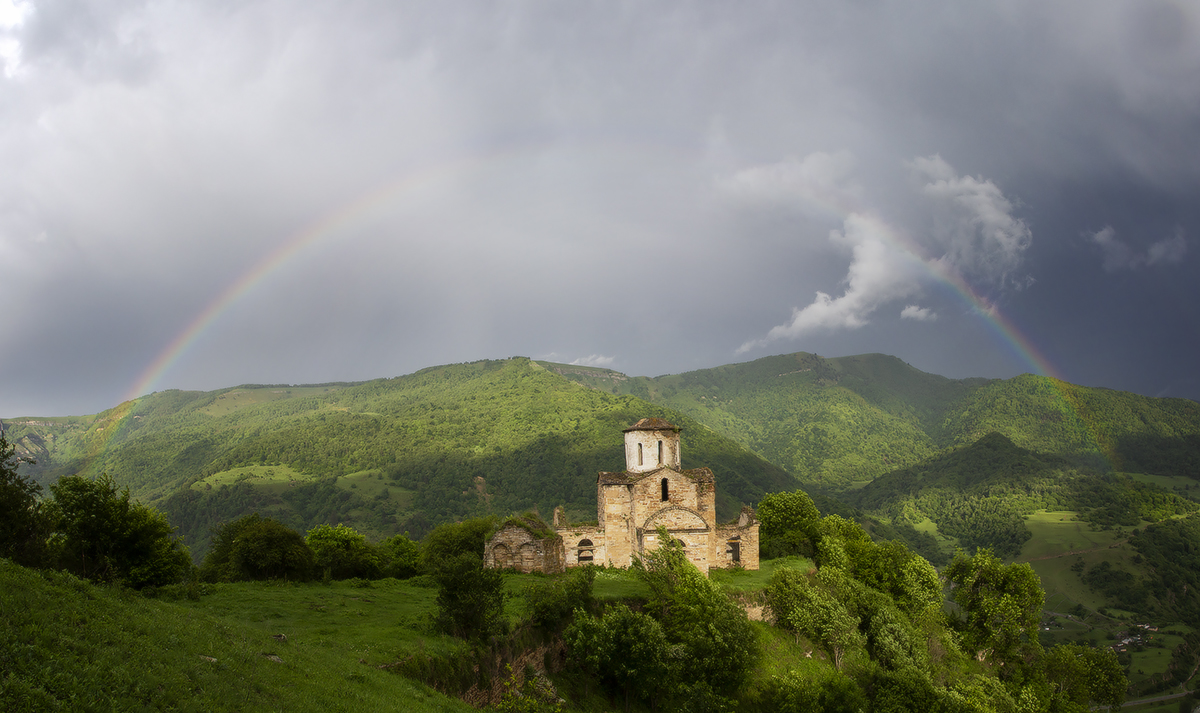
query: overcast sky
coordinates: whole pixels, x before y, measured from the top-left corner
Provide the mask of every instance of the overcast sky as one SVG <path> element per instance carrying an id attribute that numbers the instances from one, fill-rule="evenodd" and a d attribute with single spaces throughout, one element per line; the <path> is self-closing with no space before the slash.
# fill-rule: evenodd
<path id="1" fill-rule="evenodd" d="M 1200 10 L 1188 2 L 619 2 L 177 2 L 0 1 L 0 417 L 95 413 L 139 393 L 172 388 L 205 390 L 246 383 L 304 383 L 398 376 L 427 366 L 517 355 L 604 366 L 634 375 L 675 373 L 798 350 L 831 356 L 890 353 L 925 371 L 956 377 L 1049 373 L 1086 385 L 1200 400 Z"/>

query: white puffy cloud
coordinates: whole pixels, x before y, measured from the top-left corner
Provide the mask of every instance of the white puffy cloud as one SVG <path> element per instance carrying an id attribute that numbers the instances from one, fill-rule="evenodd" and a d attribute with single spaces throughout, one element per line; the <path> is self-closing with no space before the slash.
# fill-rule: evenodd
<path id="1" fill-rule="evenodd" d="M 1013 216 L 1014 206 L 995 183 L 981 177 L 959 176 L 950 164 L 936 155 L 914 159 L 910 164 L 917 175 L 925 181 L 921 192 L 932 201 L 935 213 L 931 248 L 941 252 L 939 259 L 973 280 L 1020 287 L 1026 280 L 1015 273 L 1032 241 L 1032 232 L 1024 221 Z"/>
<path id="2" fill-rule="evenodd" d="M 1175 264 L 1181 261 L 1186 253 L 1187 245 L 1181 229 L 1171 237 L 1155 242 L 1143 253 L 1138 252 L 1116 236 L 1116 231 L 1111 225 L 1105 227 L 1089 235 L 1091 241 L 1100 247 L 1103 260 L 1102 264 L 1104 271 L 1113 272 L 1125 269 L 1135 269 L 1144 265 L 1151 266 Z"/>
<path id="3" fill-rule="evenodd" d="M 903 308 L 900 314 L 902 319 L 909 319 L 919 321 L 936 321 L 938 315 L 929 308 L 924 308 L 914 304 L 910 304 Z"/>
<path id="4" fill-rule="evenodd" d="M 1091 235 L 1091 240 L 1100 247 L 1103 257 L 1103 268 L 1107 271 L 1112 272 L 1125 268 L 1131 268 L 1136 264 L 1136 260 L 1131 249 L 1116 237 L 1116 230 L 1111 226 L 1106 226 Z"/>
<path id="5" fill-rule="evenodd" d="M 30 3 L 11 0 L 0 0 L 0 68 L 6 79 L 12 79 L 22 74 L 22 45 L 14 31 L 20 28 L 34 9 Z"/>
<path id="6" fill-rule="evenodd" d="M 882 304 L 913 295 L 920 287 L 919 276 L 922 271 L 919 261 L 896 242 L 893 229 L 878 219 L 853 212 L 845 220 L 841 231 L 832 231 L 829 238 L 833 243 L 852 246 L 852 259 L 844 282 L 847 289 L 837 298 L 819 290 L 813 302 L 802 308 L 795 308 L 790 322 L 773 327 L 764 338 L 745 342 L 737 350 L 738 355 L 782 339 L 794 339 L 818 329 L 856 329 L 866 325 L 871 314 Z"/>
<path id="7" fill-rule="evenodd" d="M 916 295 L 930 279 L 974 281 L 1006 287 L 1023 287 L 1032 281 L 1017 274 L 1033 236 L 1027 225 L 1014 215 L 1015 206 L 992 181 L 979 177 L 959 176 L 953 167 L 938 155 L 915 158 L 908 166 L 924 181 L 919 189 L 932 213 L 934 229 L 928 234 L 905 238 L 914 232 L 897 227 L 863 210 L 850 213 L 840 231 L 830 232 L 831 243 L 852 248 L 844 293 L 838 297 L 819 291 L 811 304 L 794 310 L 789 322 L 773 327 L 763 338 L 744 342 L 736 351 L 740 354 L 779 340 L 795 339 L 818 330 L 857 329 L 867 324 L 871 315 L 882 305 Z M 789 161 L 741 172 L 727 183 L 749 194 L 770 197 L 795 196 L 802 200 L 833 196 L 846 202 L 860 200 L 859 190 L 837 192 L 837 186 L 852 185 L 846 161 L 833 161 L 830 154 L 814 155 L 802 162 Z M 930 309 L 908 304 L 901 312 L 901 318 L 932 321 L 938 316 Z"/>

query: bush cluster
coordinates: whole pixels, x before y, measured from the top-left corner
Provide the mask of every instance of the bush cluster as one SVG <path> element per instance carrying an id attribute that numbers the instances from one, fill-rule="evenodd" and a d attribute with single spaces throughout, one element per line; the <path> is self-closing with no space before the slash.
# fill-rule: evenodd
<path id="1" fill-rule="evenodd" d="M 0 555 L 26 566 L 60 569 L 97 581 L 118 583 L 138 589 L 175 584 L 185 580 L 192 571 L 190 554 L 164 516 L 156 510 L 131 499 L 128 489 L 119 489 L 107 474 L 91 479 L 79 475 L 62 477 L 50 487 L 51 499 L 40 499 L 41 487 L 18 473 L 18 465 L 29 460 L 16 456 L 15 449 L 0 431 Z"/>

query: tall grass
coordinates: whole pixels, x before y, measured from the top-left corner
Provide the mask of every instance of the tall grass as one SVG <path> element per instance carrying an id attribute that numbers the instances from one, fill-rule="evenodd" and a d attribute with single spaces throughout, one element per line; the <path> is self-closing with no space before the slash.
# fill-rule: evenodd
<path id="1" fill-rule="evenodd" d="M 227 585 L 197 602 L 151 600 L 128 590 L 96 586 L 67 574 L 29 570 L 0 559 L 0 709 L 11 711 L 389 711 L 470 711 L 470 706 L 376 666 L 405 649 L 423 646 L 411 624 L 420 618 L 425 596 L 406 596 L 421 588 L 398 586 L 377 590 L 352 587 Z M 434 648 L 454 645 L 431 636 Z"/>

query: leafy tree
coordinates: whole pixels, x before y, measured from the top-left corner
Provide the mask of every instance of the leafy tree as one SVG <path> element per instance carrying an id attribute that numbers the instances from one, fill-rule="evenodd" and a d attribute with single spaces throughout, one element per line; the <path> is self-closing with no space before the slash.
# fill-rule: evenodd
<path id="1" fill-rule="evenodd" d="M 673 540 L 665 529 L 659 527 L 658 536 L 663 545 L 634 561 L 634 569 L 652 590 L 646 608 L 661 624 L 670 642 L 683 647 L 684 655 L 680 675 L 683 681 L 706 684 L 719 694 L 732 693 L 740 688 L 757 662 L 759 651 L 753 630 L 743 609 L 735 603 L 687 559 L 681 545 Z"/>
<path id="2" fill-rule="evenodd" d="M 608 662 L 609 647 L 604 619 L 599 616 L 594 616 L 585 609 L 578 608 L 574 610 L 571 622 L 562 635 L 572 664 L 583 673 L 585 685 L 585 696 L 589 694 L 590 685 L 594 681 L 599 681 Z"/>
<path id="3" fill-rule="evenodd" d="M 588 612 L 595 608 L 593 590 L 596 568 L 590 565 L 573 569 L 568 575 L 553 578 L 529 585 L 525 590 L 524 594 L 530 610 L 530 619 L 537 625 L 554 629 L 571 619 L 574 610 Z"/>
<path id="4" fill-rule="evenodd" d="M 836 668 L 840 670 L 848 652 L 862 646 L 864 641 L 859 631 L 860 618 L 846 606 L 846 602 L 823 588 L 803 587 L 798 590 L 798 603 L 784 616 L 788 626 L 825 650 L 833 661 Z"/>
<path id="5" fill-rule="evenodd" d="M 8 558 L 24 566 L 35 566 L 44 563 L 46 540 L 53 526 L 49 511 L 45 508 L 39 498 L 42 489 L 37 483 L 18 474 L 18 466 L 22 463 L 32 463 L 32 460 L 15 456 L 15 446 L 9 444 L 4 433 L 0 430 L 0 557 Z"/>
<path id="6" fill-rule="evenodd" d="M 421 543 L 421 561 L 423 570 L 433 572 L 443 564 L 454 560 L 462 554 L 471 553 L 481 560 L 486 540 L 495 527 L 495 519 L 490 517 L 483 517 L 470 519 L 456 523 L 447 523 L 434 528 Z"/>
<path id="7" fill-rule="evenodd" d="M 963 626 L 964 645 L 971 651 L 982 652 L 995 663 L 1023 665 L 1038 655 L 1041 649 L 1037 639 L 1037 629 L 1044 600 L 1044 594 L 1038 577 L 1028 563 L 1005 565 L 986 549 L 981 549 L 970 558 L 960 551 L 945 571 L 945 577 L 951 583 L 953 600 L 965 611 L 966 620 Z M 1013 666 L 1007 666 L 1002 675 L 1011 676 Z"/>
<path id="8" fill-rule="evenodd" d="M 814 553 L 813 545 L 818 536 L 818 524 L 821 518 L 820 513 L 810 497 L 802 489 L 791 492 L 772 493 L 763 497 L 757 508 L 757 516 L 760 522 L 760 549 L 764 558 L 772 558 L 790 555 L 802 555 L 809 556 Z"/>
<path id="9" fill-rule="evenodd" d="M 162 514 L 145 505 L 131 500 L 128 489 L 119 490 L 110 476 L 103 474 L 95 479 L 73 476 L 63 477 L 50 487 L 56 512 L 55 544 L 60 565 L 81 576 L 104 581 L 119 581 L 135 588 L 176 583 L 183 579 L 193 566 L 187 550 L 173 534 L 174 530 Z"/>
<path id="10" fill-rule="evenodd" d="M 331 578 L 339 580 L 357 577 L 369 579 L 377 578 L 381 572 L 379 551 L 367 542 L 366 537 L 352 528 L 341 524 L 334 526 L 323 524 L 309 530 L 304 540 L 313 551 L 315 565 L 318 571 L 329 572 Z"/>
<path id="11" fill-rule="evenodd" d="M 564 635 L 570 657 L 589 677 L 596 676 L 624 695 L 626 712 L 635 697 L 655 701 L 671 691 L 677 671 L 674 665 L 685 656 L 670 645 L 661 623 L 641 612 L 634 612 L 622 603 L 608 608 L 601 617 L 594 617 L 581 610 L 577 611 L 575 619 Z"/>
<path id="12" fill-rule="evenodd" d="M 403 579 L 414 576 L 419 573 L 420 558 L 419 547 L 405 532 L 386 539 L 378 545 L 383 575 Z"/>
<path id="13" fill-rule="evenodd" d="M 792 624 L 790 618 L 791 611 L 808 602 L 807 590 L 810 586 L 807 576 L 798 570 L 787 568 L 779 568 L 774 571 L 766 591 L 766 605 L 773 615 L 778 626 L 794 632 L 798 641 L 800 633 Z"/>
<path id="14" fill-rule="evenodd" d="M 1052 710 L 1068 713 L 1082 713 L 1088 710 L 1090 705 L 1103 704 L 1119 708 L 1124 701 L 1128 681 L 1114 651 L 1107 648 L 1099 649 L 1072 644 L 1061 644 L 1052 648 L 1046 653 L 1043 664 L 1046 679 L 1051 688 Z"/>
<path id="15" fill-rule="evenodd" d="M 895 597 L 897 604 L 912 617 L 935 615 L 940 613 L 943 602 L 942 586 L 937 571 L 930 562 L 922 557 L 915 555 L 901 566 L 899 573 L 899 580 Z"/>
<path id="16" fill-rule="evenodd" d="M 201 576 L 208 581 L 231 581 L 281 579 L 304 580 L 312 577 L 316 556 L 300 534 L 275 520 L 254 513 L 220 526 L 213 532 L 213 545 L 201 566 Z"/>
<path id="17" fill-rule="evenodd" d="M 503 633 L 507 623 L 504 617 L 504 604 L 507 596 L 503 588 L 503 576 L 498 570 L 485 569 L 480 556 L 471 552 L 462 552 L 453 558 L 440 564 L 432 574 L 439 587 L 435 623 L 441 631 L 461 638 L 482 642 L 494 635 Z"/>
<path id="18" fill-rule="evenodd" d="M 865 614 L 867 646 L 872 658 L 885 668 L 895 670 L 910 668 L 923 668 L 927 662 L 928 655 L 924 639 L 908 619 L 886 596 L 875 598 L 881 600 Z"/>
<path id="19" fill-rule="evenodd" d="M 805 676 L 796 671 L 772 678 L 764 688 L 760 709 L 776 711 L 780 713 L 860 713 L 868 708 L 866 696 L 853 679 L 838 671 L 826 669 L 818 676 Z"/>
<path id="20" fill-rule="evenodd" d="M 942 690 L 942 709 L 950 713 L 1027 713 L 1043 709 L 1040 700 L 1029 694 L 1028 688 L 1021 692 L 1027 694 L 1025 699 L 1019 702 L 1014 700 L 1006 686 L 998 679 L 981 675 L 970 675 L 953 682 L 947 689 Z"/>

